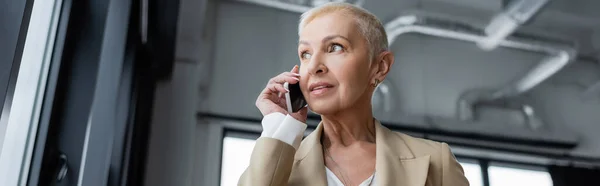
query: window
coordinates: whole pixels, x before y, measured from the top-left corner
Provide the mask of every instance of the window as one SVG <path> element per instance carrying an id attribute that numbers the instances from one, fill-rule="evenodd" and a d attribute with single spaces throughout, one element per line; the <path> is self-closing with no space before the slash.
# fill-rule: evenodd
<path id="1" fill-rule="evenodd" d="M 550 175 L 547 171 L 541 170 L 535 170 L 514 168 L 498 166 L 489 166 L 488 170 L 490 186 L 552 186 L 552 180 Z"/>
<path id="2" fill-rule="evenodd" d="M 482 174 L 481 167 L 478 163 L 464 162 L 460 162 L 464 170 L 464 173 L 468 180 L 470 184 L 470 186 L 483 186 Z"/>
<path id="3" fill-rule="evenodd" d="M 221 186 L 235 186 L 243 172 L 249 165 L 250 157 L 255 144 L 255 140 L 237 137 L 228 136 L 223 139 L 222 157 L 221 168 Z"/>

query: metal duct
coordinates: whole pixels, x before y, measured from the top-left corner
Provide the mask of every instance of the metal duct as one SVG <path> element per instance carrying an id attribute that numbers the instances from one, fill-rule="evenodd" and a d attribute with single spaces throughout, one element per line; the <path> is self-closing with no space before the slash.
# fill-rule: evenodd
<path id="1" fill-rule="evenodd" d="M 545 53 L 549 56 L 543 59 L 538 65 L 533 68 L 524 76 L 510 84 L 497 90 L 476 90 L 465 93 L 459 100 L 458 108 L 459 118 L 466 120 L 473 118 L 473 105 L 479 102 L 486 101 L 492 101 L 504 98 L 515 96 L 528 91 L 559 71 L 575 56 L 576 52 L 573 47 L 563 44 L 556 44 L 548 42 L 544 42 L 545 39 L 538 37 L 531 37 L 536 39 L 522 38 L 510 38 L 499 42 L 499 46 L 533 52 Z M 389 43 L 392 44 L 399 35 L 410 33 L 415 33 L 476 43 L 486 38 L 484 31 L 468 24 L 436 18 L 416 15 L 407 15 L 398 17 L 385 25 Z"/>
<path id="2" fill-rule="evenodd" d="M 393 83 L 390 83 L 390 79 L 382 82 L 375 88 L 372 99 L 377 101 L 372 101 L 374 109 L 378 109 L 382 110 L 386 114 L 394 112 L 395 104 L 396 103 L 393 96 L 395 95 L 392 87 Z"/>
<path id="3" fill-rule="evenodd" d="M 365 0 L 233 0 L 235 1 L 253 4 L 263 6 L 274 8 L 287 11 L 299 13 L 303 13 L 309 10 L 313 7 L 316 6 L 331 2 L 344 2 L 348 3 L 353 4 L 360 7 L 365 3 Z"/>
<path id="4" fill-rule="evenodd" d="M 302 13 L 308 11 L 311 7 L 308 6 L 304 4 L 296 4 L 288 2 L 273 0 L 235 0 L 235 1 L 253 4 L 263 6 L 289 11 L 293 12 Z"/>
<path id="5" fill-rule="evenodd" d="M 499 42 L 499 46 L 527 51 L 545 53 L 550 56 L 545 59 L 534 68 L 526 75 L 513 83 L 489 95 L 481 95 L 479 99 L 495 99 L 517 95 L 529 90 L 554 74 L 565 66 L 576 54 L 575 49 L 571 46 L 563 44 L 557 44 L 553 42 L 546 42 L 554 40 L 540 37 L 533 37 L 529 38 L 509 38 Z M 388 41 L 391 45 L 398 36 L 409 33 L 417 33 L 439 37 L 460 40 L 476 43 L 487 38 L 483 30 L 470 25 L 458 22 L 430 17 L 414 15 L 407 15 L 398 17 L 385 25 L 386 31 L 388 35 Z M 298 5 L 282 1 L 272 0 L 237 0 L 235 1 L 249 3 L 264 6 L 301 13 L 310 9 L 310 6 Z M 364 1 L 361 0 L 355 0 L 360 4 Z M 532 14 L 521 13 L 525 15 L 531 16 Z"/>
<path id="6" fill-rule="evenodd" d="M 528 91 L 559 71 L 575 57 L 577 51 L 570 45 L 556 43 L 555 40 L 536 36 L 528 36 L 526 37 L 511 37 L 498 42 L 498 46 L 534 52 L 545 53 L 549 56 L 540 62 L 537 66 L 533 68 L 524 76 L 510 84 L 498 90 L 490 91 L 470 91 L 460 98 L 458 107 L 459 117 L 465 119 L 472 119 L 472 114 L 473 104 L 484 101 L 492 101 L 515 96 Z M 425 16 L 417 15 L 407 15 L 398 17 L 385 25 L 385 28 L 388 35 L 388 41 L 391 45 L 398 36 L 409 33 L 416 33 L 433 36 L 477 43 L 487 38 L 484 30 L 464 23 Z M 279 9 L 293 12 L 302 13 L 310 9 L 310 6 L 286 2 L 279 0 L 236 0 L 235 1 L 242 2 Z M 530 14 L 526 12 L 518 15 L 524 15 L 529 18 L 533 13 Z M 355 0 L 360 6 L 365 0 Z M 518 9 L 512 9 L 509 11 L 520 12 L 524 12 Z M 524 16 L 517 16 L 521 21 Z"/>
<path id="7" fill-rule="evenodd" d="M 594 97 L 600 96 L 600 81 L 597 82 L 591 86 L 586 90 L 582 93 L 584 99 L 590 99 Z"/>
<path id="8" fill-rule="evenodd" d="M 508 109 L 520 112 L 524 118 L 524 123 L 529 129 L 534 131 L 540 129 L 543 125 L 542 121 L 535 113 L 534 109 L 529 104 L 525 103 L 520 100 L 513 100 L 501 99 L 489 101 L 477 100 L 478 96 L 482 95 L 482 91 L 484 94 L 491 95 L 484 92 L 489 92 L 489 90 L 473 90 L 465 92 L 459 99 L 458 106 L 458 118 L 461 120 L 466 120 L 479 119 L 474 116 L 478 115 L 475 108 L 479 108 L 483 106 L 487 107 Z"/>
<path id="9" fill-rule="evenodd" d="M 546 4 L 549 0 L 515 0 L 502 12 L 493 17 L 493 18 L 485 29 L 487 36 L 485 39 L 479 41 L 477 44 L 479 47 L 485 50 L 491 50 L 495 49 L 500 41 L 504 39 L 511 34 L 519 27 L 524 24 Z"/>

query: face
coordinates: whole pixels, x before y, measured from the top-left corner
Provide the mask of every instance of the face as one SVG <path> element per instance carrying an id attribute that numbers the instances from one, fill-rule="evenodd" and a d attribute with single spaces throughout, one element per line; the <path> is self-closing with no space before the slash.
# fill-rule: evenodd
<path id="1" fill-rule="evenodd" d="M 370 101 L 372 90 L 371 81 L 376 74 L 369 56 L 369 49 L 366 39 L 359 33 L 358 28 L 350 16 L 338 13 L 330 13 L 314 19 L 305 26 L 299 36 L 298 54 L 300 59 L 300 86 L 311 110 L 320 114 L 331 114 L 353 106 L 358 102 L 367 99 Z"/>

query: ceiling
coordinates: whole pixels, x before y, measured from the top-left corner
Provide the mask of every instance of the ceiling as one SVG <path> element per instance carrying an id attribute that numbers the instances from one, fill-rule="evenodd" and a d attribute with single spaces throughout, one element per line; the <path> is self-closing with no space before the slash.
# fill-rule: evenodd
<path id="1" fill-rule="evenodd" d="M 525 26 L 520 28 L 518 31 L 538 34 L 562 39 L 574 42 L 577 44 L 580 55 L 586 58 L 600 58 L 600 10 L 600 1 L 596 0 L 549 0 L 549 3 L 540 10 Z M 470 17 L 469 20 L 476 16 L 477 21 L 489 21 L 492 16 L 501 11 L 507 2 L 500 0 L 418 0 L 417 3 L 422 9 L 434 11 L 456 16 Z"/>

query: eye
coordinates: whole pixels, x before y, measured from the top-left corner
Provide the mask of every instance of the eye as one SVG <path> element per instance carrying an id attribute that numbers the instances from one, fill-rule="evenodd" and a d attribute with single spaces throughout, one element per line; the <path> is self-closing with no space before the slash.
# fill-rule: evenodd
<path id="1" fill-rule="evenodd" d="M 344 50 L 342 49 L 344 49 L 342 45 L 338 44 L 332 44 L 330 47 L 329 52 L 339 52 Z"/>
<path id="2" fill-rule="evenodd" d="M 309 59 L 313 56 L 309 53 L 307 52 L 302 52 L 300 56 L 302 60 L 303 59 Z"/>

